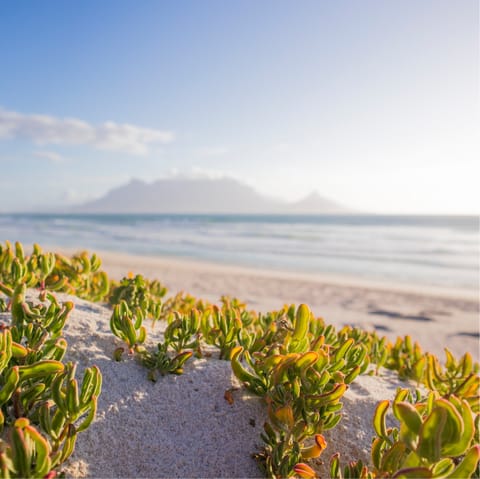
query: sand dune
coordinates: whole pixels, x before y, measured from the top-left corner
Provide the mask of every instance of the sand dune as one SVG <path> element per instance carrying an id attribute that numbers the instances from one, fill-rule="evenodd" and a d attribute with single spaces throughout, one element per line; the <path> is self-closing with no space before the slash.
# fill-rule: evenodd
<path id="1" fill-rule="evenodd" d="M 69 344 L 68 359 L 78 362 L 78 372 L 95 363 L 102 370 L 103 384 L 96 421 L 78 437 L 76 449 L 65 470 L 67 476 L 103 478 L 109 477 L 177 477 L 181 478 L 200 477 L 210 478 L 225 477 L 263 477 L 251 454 L 260 450 L 262 443 L 260 436 L 266 416 L 266 407 L 262 399 L 251 394 L 239 385 L 232 373 L 229 362 L 218 359 L 215 352 L 212 357 L 189 362 L 182 376 L 167 375 L 154 384 L 147 379 L 146 370 L 131 358 L 119 363 L 112 360 L 113 351 L 119 342 L 109 331 L 110 312 L 108 308 L 64 295 L 58 295 L 60 300 L 73 299 L 76 306 L 65 329 L 65 335 Z M 357 379 L 344 396 L 343 421 L 334 429 L 325 434 L 329 446 L 322 456 L 325 461 L 335 452 L 340 452 L 344 461 L 359 459 L 369 463 L 369 447 L 374 434 L 371 419 L 379 397 L 393 399 L 397 386 L 407 387 L 407 383 L 399 382 L 394 373 L 384 370 L 379 377 L 364 376 Z M 225 390 L 238 387 L 233 393 L 234 402 L 230 405 L 224 398 Z M 317 459 L 316 467 L 324 478 L 327 474 L 326 465 Z M 151 342 L 160 338 L 160 330 L 150 333 Z"/>
<path id="2" fill-rule="evenodd" d="M 68 359 L 79 362 L 79 370 L 96 363 L 103 373 L 103 388 L 96 421 L 78 439 L 76 450 L 65 471 L 70 477 L 260 477 L 261 473 L 251 455 L 261 448 L 260 434 L 265 418 L 265 403 L 241 387 L 234 391 L 234 402 L 231 406 L 224 398 L 225 389 L 240 386 L 231 373 L 229 362 L 218 360 L 214 351 L 212 357 L 188 362 L 183 375 L 162 377 L 156 384 L 148 381 L 145 370 L 131 358 L 119 363 L 111 359 L 118 341 L 109 330 L 110 308 L 74 298 L 76 307 L 65 329 L 65 335 L 69 344 Z M 234 295 L 248 302 L 251 307 L 259 310 L 276 309 L 287 303 L 308 303 L 316 313 L 335 325 L 355 324 L 391 337 L 408 334 L 419 340 L 424 349 L 441 355 L 446 345 L 458 356 L 468 350 L 478 359 L 478 302 L 474 298 L 456 297 L 453 293 L 440 295 L 438 291 L 410 291 L 389 285 L 374 285 L 329 277 L 317 278 L 283 273 L 265 272 L 185 261 L 102 253 L 105 269 L 110 275 L 119 278 L 131 271 L 162 280 L 173 293 L 182 290 L 214 301 L 222 294 Z M 393 399 L 396 388 L 405 385 L 391 372 L 383 370 L 379 376 L 362 376 L 355 381 L 344 396 L 343 419 L 335 429 L 326 433 L 328 447 L 321 457 L 325 462 L 333 452 L 340 452 L 344 461 L 359 459 L 369 463 L 369 449 L 373 432 L 370 422 L 378 399 Z M 154 342 L 161 338 L 161 327 L 149 332 L 149 341 Z M 328 475 L 321 460 L 315 465 L 324 478 Z"/>

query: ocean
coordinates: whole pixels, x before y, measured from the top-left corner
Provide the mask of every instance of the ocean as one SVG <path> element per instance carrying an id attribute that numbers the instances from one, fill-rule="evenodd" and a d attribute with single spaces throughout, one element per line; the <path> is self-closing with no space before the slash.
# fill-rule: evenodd
<path id="1" fill-rule="evenodd" d="M 33 244 L 94 250 L 102 250 L 138 254 L 190 258 L 226 264 L 241 265 L 257 268 L 308 273 L 331 273 L 371 280 L 425 286 L 437 286 L 475 292 L 479 291 L 480 237 L 478 216 L 382 216 L 378 215 L 332 216 L 222 215 L 96 215 L 32 214 L 1 214 L 0 219 L 0 241 L 20 241 L 25 245 Z"/>

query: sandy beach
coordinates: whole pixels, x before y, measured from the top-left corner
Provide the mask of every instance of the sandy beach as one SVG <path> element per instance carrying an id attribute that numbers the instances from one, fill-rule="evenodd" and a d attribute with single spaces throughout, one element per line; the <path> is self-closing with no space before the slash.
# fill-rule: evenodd
<path id="1" fill-rule="evenodd" d="M 263 477 L 251 455 L 262 448 L 261 434 L 266 417 L 266 403 L 242 387 L 232 373 L 229 361 L 220 360 L 214 349 L 211 356 L 189 361 L 182 376 L 168 375 L 153 383 L 148 380 L 146 370 L 130 356 L 118 363 L 112 360 L 114 350 L 121 342 L 111 334 L 109 326 L 111 308 L 58 293 L 58 300 L 74 300 L 75 308 L 65 328 L 65 336 L 69 345 L 67 359 L 78 363 L 78 372 L 96 363 L 104 376 L 96 421 L 79 436 L 75 451 L 63 469 L 68 477 L 116 478 L 123 477 L 230 477 Z M 351 278 L 313 277 L 165 258 L 154 258 L 102 252 L 103 267 L 112 277 L 120 279 L 130 271 L 161 280 L 173 295 L 182 290 L 212 301 L 226 294 L 245 300 L 252 308 L 263 311 L 278 308 L 287 303 L 308 303 L 315 313 L 334 325 L 355 324 L 391 337 L 409 334 L 427 350 L 442 356 L 445 345 L 458 356 L 469 350 L 478 361 L 478 301 L 465 295 L 442 294 L 438 291 L 409 291 L 403 287 L 362 282 Z M 324 433 L 329 447 L 312 463 L 320 477 L 328 477 L 328 462 L 332 454 L 340 452 L 343 463 L 358 459 L 370 464 L 370 446 L 373 435 L 372 418 L 379 399 L 393 399 L 397 387 L 416 387 L 399 380 L 394 372 L 381 369 L 379 376 L 361 376 L 352 383 L 343 398 L 342 420 L 337 427 Z M 149 330 L 148 344 L 152 346 L 163 337 L 161 324 Z M 225 400 L 225 391 L 233 389 L 233 405 Z M 38 293 L 30 289 L 29 296 L 33 299 Z"/>
<path id="2" fill-rule="evenodd" d="M 143 369 L 132 359 L 117 364 L 110 359 L 118 342 L 110 333 L 108 327 L 109 309 L 77 300 L 77 308 L 67 329 L 67 339 L 73 346 L 70 357 L 85 366 L 92 362 L 99 364 L 104 376 L 104 386 L 97 421 L 79 439 L 76 451 L 66 474 L 82 477 L 262 477 L 251 455 L 262 446 L 261 436 L 266 410 L 263 400 L 248 393 L 233 376 L 228 362 L 217 359 L 215 352 L 211 358 L 191 361 L 182 376 L 166 376 L 155 384 L 149 382 Z M 265 271 L 179 259 L 137 256 L 102 252 L 103 268 L 113 277 L 119 279 L 130 271 L 161 280 L 173 295 L 181 290 L 215 302 L 223 294 L 239 297 L 255 309 L 263 311 L 279 308 L 286 303 L 308 303 L 315 313 L 334 325 L 354 324 L 394 339 L 399 335 L 411 334 L 425 349 L 442 357 L 445 345 L 458 356 L 469 350 L 478 361 L 479 305 L 475 298 L 450 291 L 409 289 L 402 285 L 375 284 L 350 278 L 326 276 L 318 277 L 281 272 Z M 340 452 L 343 461 L 360 459 L 369 464 L 373 413 L 379 399 L 393 399 L 397 387 L 414 387 L 398 380 L 394 372 L 382 370 L 380 376 L 361 376 L 351 385 L 343 399 L 343 417 L 338 427 L 325 433 L 328 445 L 321 458 L 313 462 L 320 477 L 328 477 L 328 461 L 332 454 Z M 233 406 L 224 401 L 224 391 L 235 387 Z M 160 337 L 160 330 L 149 332 L 151 342 Z"/>
<path id="3" fill-rule="evenodd" d="M 465 291 L 373 282 L 358 278 L 329 275 L 309 275 L 216 264 L 198 261 L 169 258 L 138 256 L 100 251 L 104 270 L 114 278 L 120 279 L 130 271 L 160 280 L 168 287 L 170 295 L 182 291 L 215 302 L 223 295 L 235 296 L 244 301 L 253 309 L 260 311 L 276 310 L 286 304 L 307 303 L 316 314 L 335 326 L 356 325 L 368 330 L 375 330 L 393 340 L 398 336 L 411 335 L 424 349 L 443 358 L 445 346 L 458 356 L 469 350 L 477 361 L 480 357 L 479 342 L 479 297 Z"/>
<path id="4" fill-rule="evenodd" d="M 220 360 L 213 349 L 211 357 L 193 360 L 187 363 L 184 374 L 163 376 L 155 384 L 147 379 L 146 370 L 130 357 L 118 363 L 112 359 L 114 350 L 120 343 L 109 331 L 110 308 L 62 294 L 58 294 L 58 300 L 73 300 L 76 306 L 64 330 L 69 347 L 66 359 L 77 362 L 79 372 L 95 363 L 102 371 L 103 383 L 96 419 L 92 425 L 78 437 L 75 452 L 63 469 L 68 477 L 113 478 L 164 478 L 168 477 L 187 478 L 228 478 L 263 477 L 252 455 L 262 448 L 261 432 L 266 418 L 266 406 L 263 400 L 242 387 L 232 373 L 229 361 Z M 362 459 L 365 463 L 369 463 L 370 443 L 374 434 L 371 418 L 379 398 L 393 398 L 397 387 L 410 387 L 407 383 L 399 381 L 394 372 L 383 370 L 380 376 L 361 376 L 352 384 L 343 399 L 343 419 L 337 427 L 325 433 L 328 446 L 320 458 L 312 463 L 322 477 L 328 477 L 328 462 L 331 455 L 339 451 L 343 461 Z M 161 337 L 161 325 L 153 331 L 149 330 L 149 342 L 152 346 Z M 226 401 L 224 395 L 227 389 L 233 389 L 233 405 Z M 36 292 L 30 291 L 30 297 L 34 299 Z"/>
<path id="5" fill-rule="evenodd" d="M 274 0 L 98 1 L 0 0 L 0 167 L 0 478 L 34 477 L 87 479 L 348 478 L 480 477 L 480 235 L 478 101 L 478 1 Z"/>

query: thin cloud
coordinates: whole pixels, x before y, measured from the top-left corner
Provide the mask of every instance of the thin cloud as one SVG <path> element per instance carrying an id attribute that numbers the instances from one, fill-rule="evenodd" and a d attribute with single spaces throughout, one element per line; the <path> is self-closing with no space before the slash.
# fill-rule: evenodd
<path id="1" fill-rule="evenodd" d="M 41 145 L 53 144 L 62 145 L 88 145 L 101 150 L 118 151 L 138 155 L 147 154 L 151 144 L 164 144 L 173 141 L 174 137 L 173 133 L 169 131 L 145 128 L 129 124 L 120 124 L 110 121 L 96 126 L 82 120 L 73 118 L 58 118 L 46 115 L 24 114 L 0 108 L 0 139 L 27 139 Z"/>

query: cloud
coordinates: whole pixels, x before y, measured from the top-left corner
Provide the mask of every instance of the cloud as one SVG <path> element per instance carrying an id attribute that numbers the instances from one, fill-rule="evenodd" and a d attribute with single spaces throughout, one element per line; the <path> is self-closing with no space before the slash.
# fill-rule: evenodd
<path id="1" fill-rule="evenodd" d="M 46 159 L 54 163 L 59 163 L 64 161 L 65 159 L 59 154 L 55 152 L 51 151 L 36 151 L 32 153 L 35 155 L 33 156 Z"/>
<path id="2" fill-rule="evenodd" d="M 151 144 L 168 143 L 174 140 L 173 132 L 141 127 L 129 124 L 120 124 L 109 121 L 97 126 L 75 118 L 58 118 L 46 115 L 24 114 L 0 108 L 0 139 L 10 139 L 15 138 L 28 139 L 40 145 L 54 144 L 61 145 L 88 145 L 101 150 L 117 151 L 138 155 L 147 154 Z"/>

